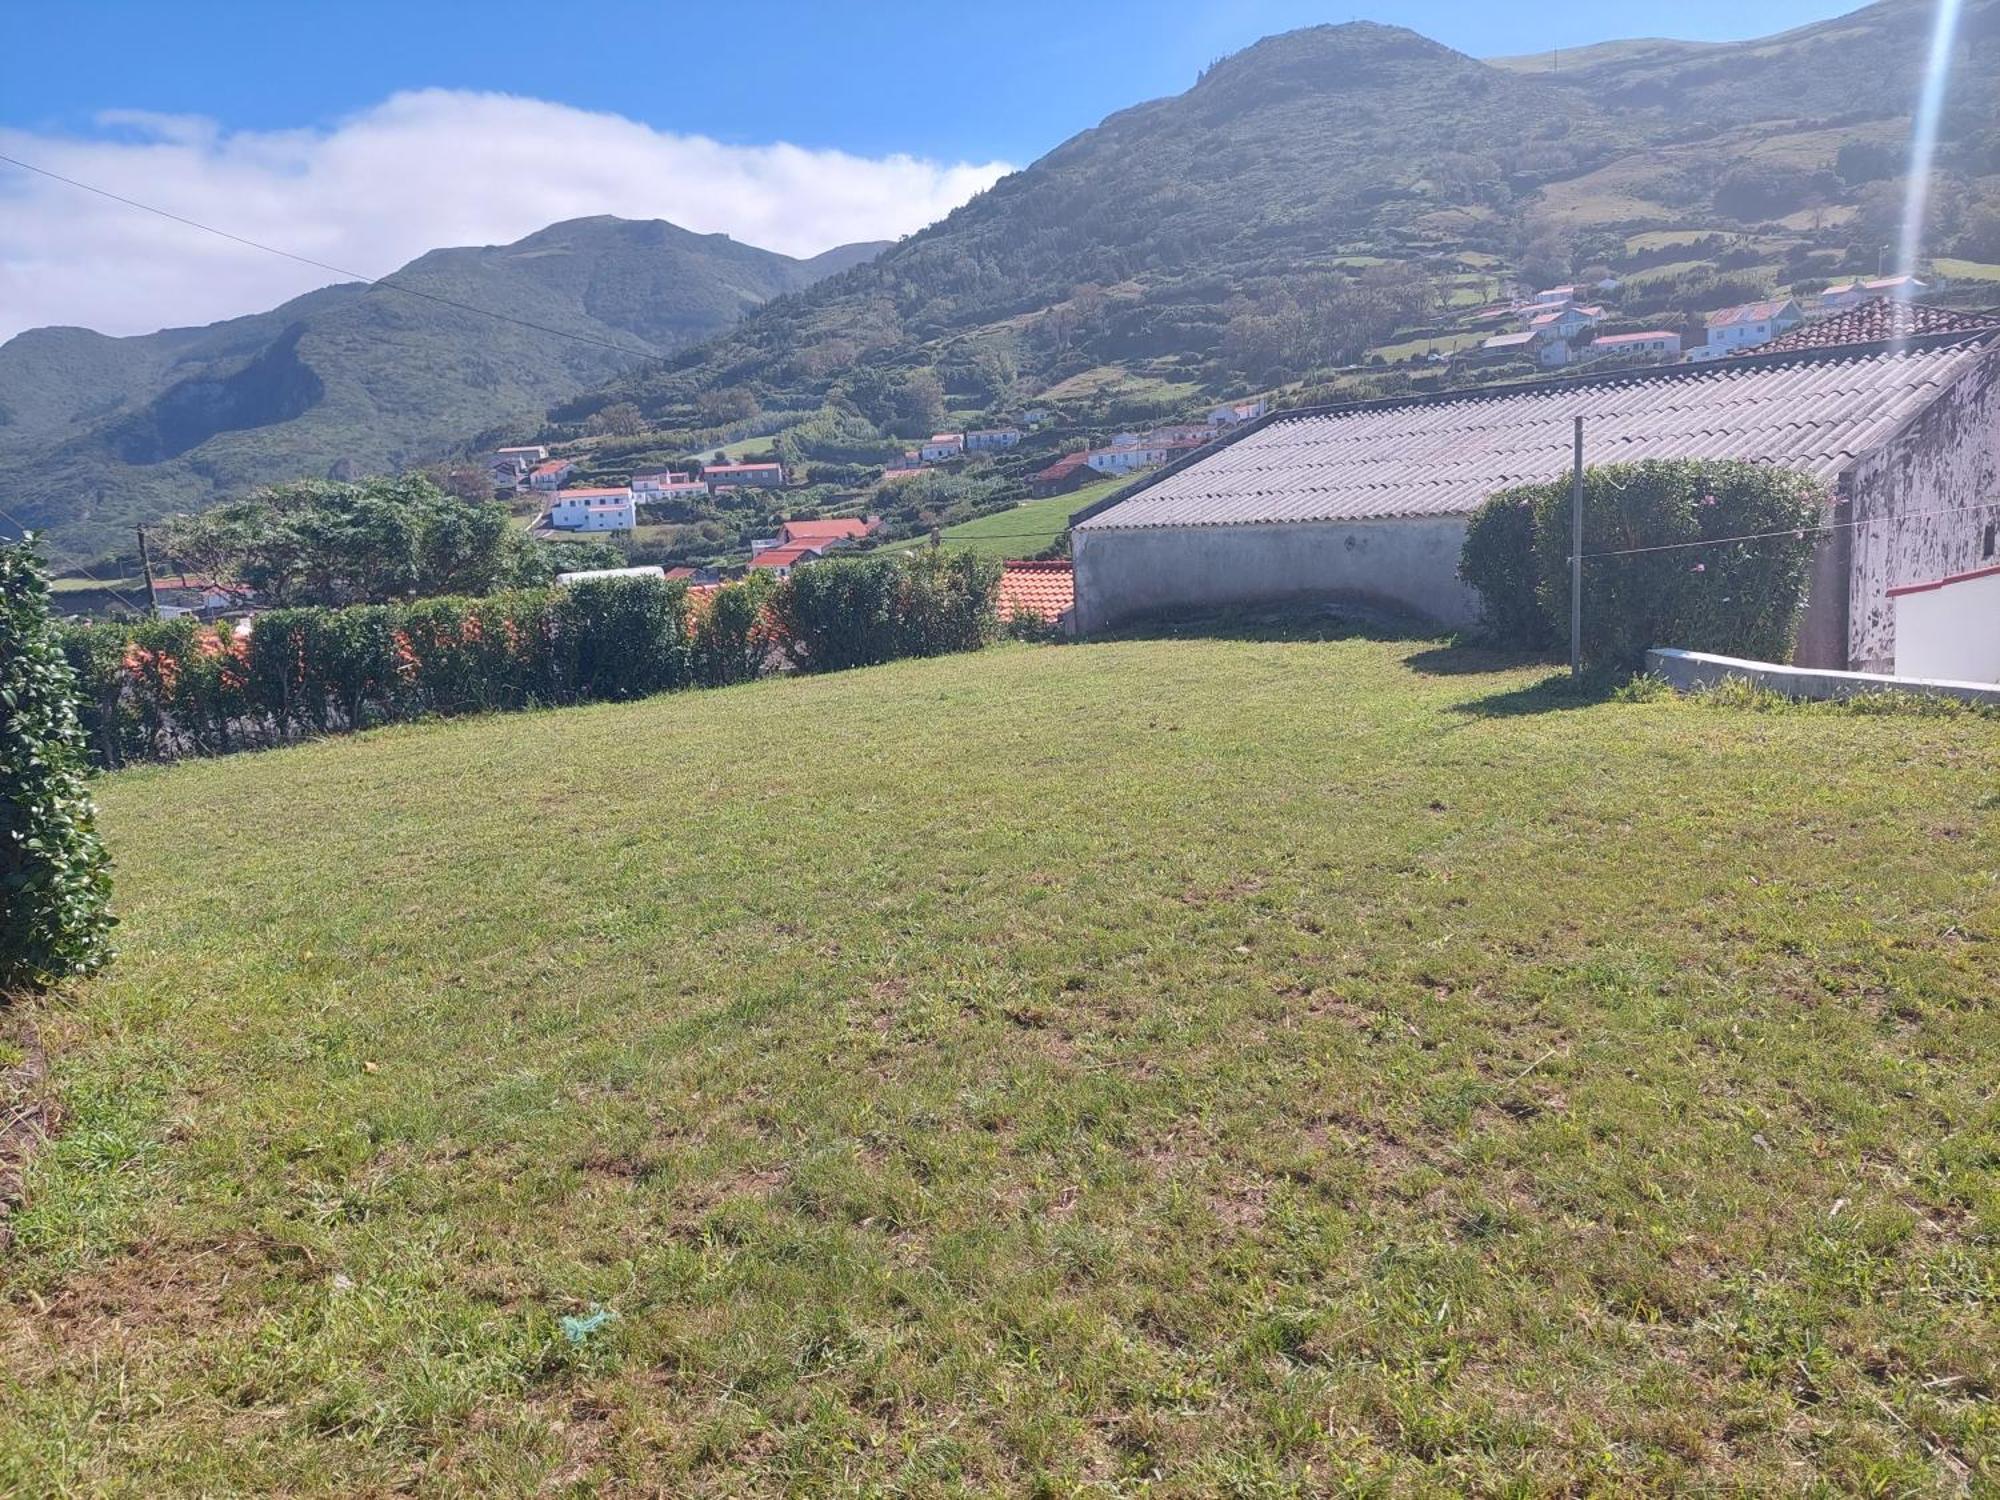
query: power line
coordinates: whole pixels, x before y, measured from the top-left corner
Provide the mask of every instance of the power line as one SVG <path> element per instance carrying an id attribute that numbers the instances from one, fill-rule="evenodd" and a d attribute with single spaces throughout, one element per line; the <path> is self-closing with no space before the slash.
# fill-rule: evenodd
<path id="1" fill-rule="evenodd" d="M 1804 527 L 1791 527 L 1726 537 L 1701 539 L 1582 554 L 1583 561 L 1723 545 L 1789 536 L 1796 538 L 1809 534 L 1830 532 L 1869 525 L 1898 523 L 1928 517 L 2000 509 L 2000 500 L 1984 503 L 1849 520 Z"/>
<path id="2" fill-rule="evenodd" d="M 129 597 L 115 587 L 91 572 L 71 556 L 62 565 L 92 582 L 137 614 L 148 613 Z M 10 511 L 0 506 L 0 517 L 12 523 L 24 537 L 32 530 Z"/>
<path id="3" fill-rule="evenodd" d="M 427 301 L 484 316 L 522 328 L 648 360 L 665 357 L 658 351 L 632 348 L 614 342 L 559 329 L 398 283 L 383 277 L 374 277 L 251 239 L 0 153 L 0 162 L 259 251 L 267 253 L 375 287 L 401 292 Z"/>

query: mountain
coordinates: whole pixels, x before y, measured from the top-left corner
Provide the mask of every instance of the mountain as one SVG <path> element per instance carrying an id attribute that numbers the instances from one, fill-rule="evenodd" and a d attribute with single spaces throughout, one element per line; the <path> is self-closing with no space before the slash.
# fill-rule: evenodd
<path id="1" fill-rule="evenodd" d="M 560 439 L 608 403 L 633 401 L 660 431 L 701 438 L 702 394 L 739 387 L 772 421 L 833 405 L 907 437 L 937 408 L 907 393 L 933 371 L 947 398 L 946 422 L 1046 399 L 1103 422 L 1133 422 L 1226 392 L 1268 388 L 1475 342 L 1469 314 L 1517 278 L 1631 275 L 1630 315 L 1671 320 L 1785 284 L 1875 268 L 1928 44 L 1928 0 L 1889 0 L 1835 20 L 1747 43 L 1614 42 L 1558 56 L 1481 62 L 1402 28 L 1364 22 L 1316 27 L 1269 38 L 1214 65 L 1185 93 L 1117 113 L 866 264 L 773 303 L 703 346 L 553 407 L 547 434 Z M 1954 183 L 1934 246 L 2000 239 L 2000 143 L 1990 103 L 2000 92 L 2000 0 L 1967 0 L 1939 158 Z"/>
<path id="2" fill-rule="evenodd" d="M 266 312 L 198 328 L 113 339 L 78 327 L 29 329 L 0 347 L 0 493 L 8 510 L 76 552 L 123 545 L 129 524 L 291 476 L 376 472 L 440 457 L 477 430 L 536 425 L 546 406 L 629 367 L 691 346 L 774 298 L 866 261 L 882 245 L 848 245 L 804 261 L 662 222 L 599 217 L 553 225 L 508 246 L 433 250 L 377 284 L 335 284 Z"/>

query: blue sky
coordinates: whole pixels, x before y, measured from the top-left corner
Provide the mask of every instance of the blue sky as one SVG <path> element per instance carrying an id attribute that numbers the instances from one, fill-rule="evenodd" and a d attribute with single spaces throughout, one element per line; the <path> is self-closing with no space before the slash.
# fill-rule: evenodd
<path id="1" fill-rule="evenodd" d="M 1038 0 L 1007 5 L 841 0 L 595 0 L 575 6 L 446 0 L 14 0 L 0 24 L 7 55 L 36 63 L 10 67 L 0 98 L 0 122 L 37 131 L 85 129 L 99 110 L 126 109 L 208 116 L 239 130 L 326 124 L 402 89 L 501 89 L 625 115 L 659 127 L 743 144 L 782 140 L 867 154 L 906 151 L 943 159 L 1027 161 L 1116 108 L 1185 88 L 1204 64 L 1270 33 L 1321 22 L 1372 19 L 1406 25 L 1476 56 L 1539 51 L 1625 35 L 1725 39 L 1762 35 L 1853 8 L 1836 0 L 1646 0 L 1618 7 L 1564 0 L 1524 5 L 1477 0 L 1388 0 L 1369 6 L 1281 0 Z"/>
<path id="2" fill-rule="evenodd" d="M 0 0 L 0 154 L 362 276 L 381 276 L 434 247 L 507 243 L 556 222 L 597 214 L 664 220 L 793 255 L 912 233 L 1113 111 L 1188 88 L 1205 65 L 1266 35 L 1310 24 L 1366 18 L 1401 23 L 1477 56 L 1540 52 L 1623 36 L 1668 35 L 1711 41 L 1763 35 L 1839 12 L 1842 0 L 1641 0 L 1622 9 L 1565 0 L 1526 5 L 1420 0 L 1361 9 L 1302 0 L 1077 0 L 975 5 L 823 0 L 594 0 L 567 6 L 485 0 Z M 342 276 L 262 252 L 0 163 L 0 341 L 38 324 L 73 324 L 120 336 L 260 311 Z"/>

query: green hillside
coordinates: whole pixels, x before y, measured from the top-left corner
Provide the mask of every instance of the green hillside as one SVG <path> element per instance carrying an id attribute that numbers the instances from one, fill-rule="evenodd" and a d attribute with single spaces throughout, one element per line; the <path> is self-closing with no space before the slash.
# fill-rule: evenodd
<path id="1" fill-rule="evenodd" d="M 1087 380 L 1101 392 L 1161 391 L 1153 415 L 1221 394 L 1290 384 L 1454 380 L 1424 356 L 1469 342 L 1472 312 L 1516 282 L 1637 273 L 1668 260 L 1689 262 L 1625 294 L 1607 293 L 1615 317 L 1679 324 L 1705 309 L 1858 271 L 1873 275 L 1901 208 L 1899 177 L 1933 9 L 1925 0 L 1888 0 L 1847 17 L 1741 45 L 1615 42 L 1561 57 L 1478 62 L 1404 29 L 1368 23 L 1318 27 L 1270 38 L 1212 66 L 1188 92 L 1118 113 L 859 269 L 769 307 L 703 348 L 555 407 L 549 431 L 559 437 L 605 404 L 633 401 L 663 430 L 698 429 L 703 399 L 728 390 L 773 414 L 813 412 L 829 401 L 906 438 L 922 425 L 904 398 L 911 378 L 934 372 L 954 410 L 995 413 Z M 2000 140 L 1990 106 L 2000 87 L 2000 0 L 1967 4 L 1944 127 L 1931 249 L 1983 263 L 2000 258 Z M 1673 226 L 1694 250 L 1671 256 L 1634 246 L 1632 236 Z M 1114 421 L 1150 414 L 1130 400 Z"/>
<path id="2" fill-rule="evenodd" d="M 601 381 L 612 371 L 691 345 L 772 299 L 854 264 L 880 247 L 855 245 L 806 262 L 668 224 L 601 217 L 554 225 L 510 246 L 435 250 L 375 286 L 341 285 L 308 294 L 270 312 L 206 327 L 113 340 L 82 329 L 31 329 L 0 347 L 0 487 L 9 510 L 74 552 L 124 545 L 130 523 L 288 477 L 379 473 L 441 457 L 478 431 L 533 429 L 548 403 Z M 447 302 L 505 314 L 519 322 L 502 322 Z"/>
<path id="3" fill-rule="evenodd" d="M 64 1128 L 35 1160 L 0 1268 L 0 1490 L 10 1494 L 1325 1495 L 1982 1495 L 1999 1469 L 2000 1078 L 2000 734 L 1991 720 L 1570 699 L 1536 687 L 1545 670 L 1417 642 L 1230 640 L 1020 648 L 622 705 L 442 723 L 100 781 L 122 919 L 114 968 L 35 1008 Z"/>

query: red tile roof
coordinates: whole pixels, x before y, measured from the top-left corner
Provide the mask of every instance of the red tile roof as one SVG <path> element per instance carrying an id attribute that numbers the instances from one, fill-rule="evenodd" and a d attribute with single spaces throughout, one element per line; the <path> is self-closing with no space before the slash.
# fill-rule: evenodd
<path id="1" fill-rule="evenodd" d="M 1773 340 L 1739 352 L 1760 355 L 1859 344 L 1869 344 L 1936 334 L 1969 333 L 2000 328 L 2000 311 L 1965 312 L 1889 298 L 1876 298 L 1834 316 L 1806 323 Z"/>
<path id="2" fill-rule="evenodd" d="M 579 499 L 589 500 L 610 497 L 618 497 L 621 501 L 628 496 L 629 491 L 622 487 L 580 487 L 557 491 L 553 498 L 555 502 Z"/>
<path id="3" fill-rule="evenodd" d="M 1031 615 L 1053 624 L 1074 606 L 1074 580 L 1072 564 L 1066 560 L 1048 561 L 1005 561 L 998 593 L 998 613 L 1003 621 L 1018 615 Z"/>
<path id="4" fill-rule="evenodd" d="M 861 518 L 786 521 L 780 528 L 779 537 L 785 543 L 820 543 L 856 539 L 869 535 L 880 523 Z"/>
<path id="5" fill-rule="evenodd" d="M 1715 310 L 1705 316 L 1705 327 L 1726 327 L 1744 323 L 1770 320 L 1794 303 L 1794 299 L 1782 298 L 1754 302 Z"/>
<path id="6" fill-rule="evenodd" d="M 1061 479 L 1085 464 L 1088 456 L 1086 452 L 1077 452 L 1065 456 L 1030 477 L 1037 481 L 1047 481 Z"/>
<path id="7" fill-rule="evenodd" d="M 564 459 L 554 459 L 536 465 L 531 472 L 537 474 L 545 474 L 568 470 L 574 466 L 571 461 Z"/>
<path id="8" fill-rule="evenodd" d="M 799 544 L 765 549 L 753 556 L 749 564 L 751 569 L 785 567 L 793 565 L 805 559 L 820 556 L 819 548 L 810 544 Z"/>

